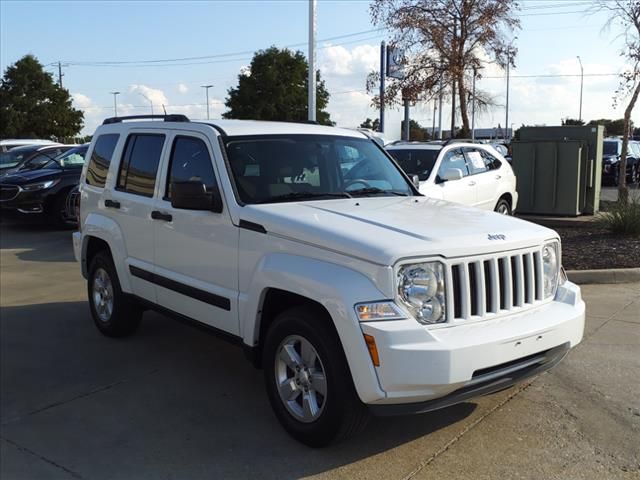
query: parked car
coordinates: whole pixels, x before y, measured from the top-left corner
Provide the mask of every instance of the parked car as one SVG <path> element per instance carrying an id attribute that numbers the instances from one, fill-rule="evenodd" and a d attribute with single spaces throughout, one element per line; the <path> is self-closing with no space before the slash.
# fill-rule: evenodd
<path id="1" fill-rule="evenodd" d="M 73 191 L 79 182 L 85 157 L 89 144 L 85 144 L 71 149 L 52 159 L 37 168 L 22 170 L 0 178 L 0 209 L 16 211 L 22 214 L 44 214 L 59 225 L 68 225 L 75 224 L 76 217 L 72 208 L 73 202 Z"/>
<path id="2" fill-rule="evenodd" d="M 619 182 L 619 164 L 622 152 L 622 140 L 619 138 L 612 137 L 604 139 L 603 146 L 602 177 L 602 183 L 606 185 L 613 185 L 617 186 Z M 626 167 L 627 176 L 626 180 L 628 184 L 634 184 L 640 182 L 640 153 L 636 142 L 630 141 L 627 154 Z"/>
<path id="3" fill-rule="evenodd" d="M 22 165 L 33 160 L 33 165 L 44 164 L 72 147 L 67 145 L 54 144 L 52 145 L 31 145 L 16 147 L 6 152 L 0 154 L 0 176 L 14 171 Z"/>
<path id="4" fill-rule="evenodd" d="M 49 140 L 35 139 L 5 139 L 0 141 L 0 153 L 6 152 L 13 148 L 20 146 L 35 145 L 49 145 L 57 143 Z"/>
<path id="5" fill-rule="evenodd" d="M 578 286 L 568 281 L 561 268 L 560 240 L 556 232 L 529 222 L 421 196 L 407 176 L 376 142 L 357 131 L 307 124 L 229 120 L 190 122 L 185 116 L 170 115 L 163 122 L 109 118 L 95 131 L 80 184 L 80 230 L 73 233 L 74 252 L 87 283 L 90 311 L 98 330 L 109 337 L 129 336 L 138 328 L 143 310 L 149 307 L 204 326 L 243 347 L 248 358 L 263 369 L 267 394 L 278 420 L 291 435 L 308 445 L 323 446 L 353 434 L 363 427 L 369 415 L 394 415 L 435 410 L 499 390 L 554 366 L 582 339 L 586 309 Z"/>
<path id="6" fill-rule="evenodd" d="M 506 214 L 512 214 L 516 209 L 518 197 L 516 189 L 516 179 L 510 164 L 490 145 L 453 141 L 448 142 L 398 142 L 387 146 L 387 150 L 396 160 L 404 171 L 410 176 L 417 175 L 420 184 L 419 189 L 421 193 L 431 197 Z"/>

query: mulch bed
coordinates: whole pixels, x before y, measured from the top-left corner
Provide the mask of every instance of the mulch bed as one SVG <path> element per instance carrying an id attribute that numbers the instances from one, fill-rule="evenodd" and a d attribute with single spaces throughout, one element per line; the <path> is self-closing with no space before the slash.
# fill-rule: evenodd
<path id="1" fill-rule="evenodd" d="M 560 235 L 562 242 L 562 262 L 565 270 L 576 270 L 622 268 L 635 268 L 640 267 L 640 236 L 629 236 L 612 234 L 608 230 L 596 227 L 577 227 L 571 228 L 558 227 L 554 228 Z"/>

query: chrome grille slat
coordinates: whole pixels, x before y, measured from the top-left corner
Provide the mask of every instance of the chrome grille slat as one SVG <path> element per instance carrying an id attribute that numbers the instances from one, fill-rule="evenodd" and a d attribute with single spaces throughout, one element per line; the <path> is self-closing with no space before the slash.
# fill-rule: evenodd
<path id="1" fill-rule="evenodd" d="M 12 185 L 2 185 L 0 188 L 0 201 L 9 201 L 15 199 L 18 195 L 20 191 L 20 187 Z"/>
<path id="2" fill-rule="evenodd" d="M 448 321 L 478 320 L 509 312 L 515 309 L 519 310 L 531 307 L 542 301 L 542 269 L 541 250 L 536 247 L 518 251 L 500 254 L 484 255 L 477 258 L 461 259 L 448 262 L 446 284 Z"/>

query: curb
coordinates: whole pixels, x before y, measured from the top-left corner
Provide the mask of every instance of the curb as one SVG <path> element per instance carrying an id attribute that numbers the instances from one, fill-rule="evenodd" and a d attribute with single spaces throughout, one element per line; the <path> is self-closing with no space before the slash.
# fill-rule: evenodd
<path id="1" fill-rule="evenodd" d="M 616 284 L 640 282 L 640 268 L 624 268 L 622 269 L 583 270 L 571 270 L 566 272 L 569 280 L 577 284 Z"/>

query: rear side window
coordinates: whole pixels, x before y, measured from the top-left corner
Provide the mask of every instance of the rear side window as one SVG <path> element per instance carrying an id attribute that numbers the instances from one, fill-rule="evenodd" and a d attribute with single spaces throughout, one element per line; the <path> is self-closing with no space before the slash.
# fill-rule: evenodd
<path id="1" fill-rule="evenodd" d="M 155 185 L 157 172 L 165 139 L 165 135 L 149 134 L 132 134 L 127 139 L 123 157 L 121 164 L 118 178 L 117 189 L 130 193 L 149 197 L 153 196 Z"/>
<path id="2" fill-rule="evenodd" d="M 469 169 L 471 174 L 475 174 L 482 173 L 488 170 L 480 151 L 477 149 L 465 148 L 465 155 L 467 159 L 467 165 Z"/>
<path id="3" fill-rule="evenodd" d="M 484 162 L 488 170 L 494 170 L 500 168 L 502 164 L 501 161 L 490 153 L 484 150 L 479 150 L 484 160 Z"/>
<path id="4" fill-rule="evenodd" d="M 208 150 L 204 142 L 200 139 L 189 137 L 177 137 L 174 142 L 169 167 L 169 174 L 167 178 L 166 194 L 165 199 L 171 199 L 171 187 L 172 183 L 176 183 L 192 181 L 198 181 L 203 183 L 207 192 L 210 193 L 216 189 L 216 182 L 211 160 Z"/>
<path id="5" fill-rule="evenodd" d="M 88 167 L 86 177 L 86 183 L 93 186 L 104 187 L 107 177 L 109 167 L 115 147 L 119 138 L 119 134 L 105 134 L 98 137 L 95 143 L 91 158 Z"/>

